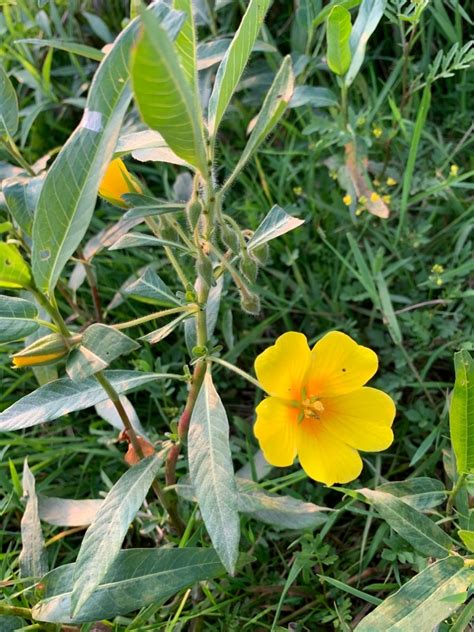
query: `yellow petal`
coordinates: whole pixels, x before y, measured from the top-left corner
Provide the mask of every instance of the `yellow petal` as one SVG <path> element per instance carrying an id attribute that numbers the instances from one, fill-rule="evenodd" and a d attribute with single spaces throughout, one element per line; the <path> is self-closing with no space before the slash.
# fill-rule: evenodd
<path id="1" fill-rule="evenodd" d="M 12 356 L 12 362 L 14 367 L 19 368 L 31 366 L 36 366 L 46 364 L 58 359 L 59 359 L 66 354 L 61 352 L 60 353 L 57 352 L 48 354 L 27 356 Z"/>
<path id="2" fill-rule="evenodd" d="M 273 397 L 268 397 L 261 402 L 256 408 L 257 418 L 254 428 L 254 432 L 264 453 L 266 459 L 271 465 L 282 467 L 291 465 L 296 457 L 296 437 L 298 409 L 287 406 L 284 402 Z"/>
<path id="3" fill-rule="evenodd" d="M 368 348 L 357 344 L 352 338 L 342 332 L 334 331 L 325 335 L 313 348 L 308 383 L 308 394 L 320 397 L 331 397 L 345 394 L 360 388 L 376 373 L 378 366 L 378 361 L 376 353 Z"/>
<path id="4" fill-rule="evenodd" d="M 364 387 L 348 394 L 321 400 L 325 410 L 320 420 L 325 429 L 340 440 L 357 449 L 367 451 L 376 451 L 383 450 L 390 446 L 393 440 L 393 433 L 391 429 L 396 410 L 393 400 L 382 391 L 368 387 Z"/>
<path id="5" fill-rule="evenodd" d="M 121 159 L 118 158 L 111 161 L 101 182 L 99 189 L 99 194 L 110 202 L 122 206 L 126 206 L 125 202 L 121 198 L 122 195 L 135 192 L 140 192 L 134 183 L 132 176 Z"/>
<path id="6" fill-rule="evenodd" d="M 314 480 L 330 485 L 337 483 L 347 483 L 357 478 L 361 473 L 363 464 L 358 452 L 326 431 L 323 425 L 316 420 L 305 419 L 297 428 L 297 450 L 300 463 L 307 475 Z"/>
<path id="7" fill-rule="evenodd" d="M 255 361 L 255 371 L 259 381 L 268 393 L 286 399 L 299 400 L 304 377 L 310 362 L 311 353 L 306 338 L 303 334 L 295 332 L 287 332 L 278 338 L 273 346 L 269 347 L 258 356 Z"/>

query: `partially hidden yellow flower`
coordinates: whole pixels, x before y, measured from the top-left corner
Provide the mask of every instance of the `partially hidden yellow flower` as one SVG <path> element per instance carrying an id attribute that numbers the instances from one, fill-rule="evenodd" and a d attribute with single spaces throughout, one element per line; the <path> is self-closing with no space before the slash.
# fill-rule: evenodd
<path id="1" fill-rule="evenodd" d="M 326 484 L 346 483 L 357 478 L 362 470 L 362 460 L 357 450 L 372 452 L 386 449 L 393 441 L 392 425 L 396 412 L 393 400 L 383 391 L 363 385 L 377 372 L 378 358 L 374 351 L 358 344 L 346 334 L 336 331 L 327 333 L 310 351 L 305 335 L 295 332 L 288 332 L 279 337 L 273 346 L 269 347 L 256 358 L 255 369 L 259 382 L 270 395 L 256 407 L 257 416 L 254 431 L 267 461 L 274 466 L 284 467 L 292 465 L 296 456 L 308 477 Z"/>
<path id="2" fill-rule="evenodd" d="M 397 184 L 397 180 L 391 177 L 388 177 L 386 181 L 386 184 L 389 186 L 395 186 Z"/>
<path id="3" fill-rule="evenodd" d="M 346 194 L 342 199 L 344 204 L 347 206 L 350 206 L 352 203 L 352 197 L 350 194 Z"/>
<path id="4" fill-rule="evenodd" d="M 372 132 L 375 138 L 379 138 L 382 136 L 383 132 L 382 128 L 378 126 L 377 126 L 373 128 Z"/>
<path id="5" fill-rule="evenodd" d="M 33 366 L 40 366 L 53 363 L 67 355 L 69 351 L 69 347 L 62 335 L 54 333 L 43 337 L 31 344 L 21 351 L 12 356 L 12 363 L 14 368 L 21 368 Z"/>
<path id="6" fill-rule="evenodd" d="M 459 171 L 459 166 L 455 164 L 452 164 L 450 167 L 450 175 L 454 177 L 455 177 L 458 175 Z"/>
<path id="7" fill-rule="evenodd" d="M 99 195 L 112 204 L 125 208 L 127 207 L 127 203 L 122 199 L 122 195 L 129 193 L 142 193 L 142 190 L 138 182 L 126 167 L 122 159 L 118 158 L 112 160 L 108 167 L 99 187 Z"/>

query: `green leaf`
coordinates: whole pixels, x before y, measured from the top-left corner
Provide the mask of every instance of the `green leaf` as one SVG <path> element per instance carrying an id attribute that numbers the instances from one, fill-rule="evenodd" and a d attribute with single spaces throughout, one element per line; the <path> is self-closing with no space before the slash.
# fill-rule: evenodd
<path id="1" fill-rule="evenodd" d="M 411 632 L 415 630 L 426 631 L 435 629 L 440 623 L 453 614 L 460 604 L 445 600 L 446 598 L 464 591 L 474 579 L 474 568 L 465 567 L 463 559 L 457 556 L 451 556 L 432 564 L 412 579 L 393 595 L 385 599 L 383 603 L 361 621 L 356 628 L 356 632 Z"/>
<path id="2" fill-rule="evenodd" d="M 346 73 L 351 63 L 351 51 L 349 43 L 349 39 L 351 35 L 351 16 L 348 10 L 341 6 L 337 5 L 330 11 L 327 21 L 327 62 L 331 71 L 340 76 Z"/>
<path id="3" fill-rule="evenodd" d="M 240 534 L 240 525 L 237 507 L 237 497 L 229 439 L 229 427 L 226 413 L 219 396 L 213 384 L 210 371 L 208 368 L 198 395 L 189 426 L 188 447 L 188 455 L 190 476 L 202 517 L 215 549 L 228 572 L 233 575 L 237 559 Z"/>
<path id="4" fill-rule="evenodd" d="M 243 151 L 240 158 L 231 175 L 223 187 L 224 190 L 229 187 L 249 160 L 252 155 L 273 130 L 279 121 L 286 109 L 292 96 L 294 88 L 294 78 L 290 56 L 286 56 L 267 94 L 261 109 L 257 117 L 249 139 L 246 146 Z"/>
<path id="5" fill-rule="evenodd" d="M 187 80 L 193 90 L 196 90 L 197 82 L 196 55 L 196 37 L 194 21 L 192 0 L 173 0 L 173 8 L 178 11 L 183 11 L 186 15 L 186 19 L 175 41 L 175 48 L 179 56 L 180 62 Z"/>
<path id="6" fill-rule="evenodd" d="M 12 288 L 16 289 L 21 288 L 28 288 L 31 283 L 31 275 L 28 267 L 16 246 L 12 244 L 0 241 L 0 288 Z"/>
<path id="7" fill-rule="evenodd" d="M 145 459 L 127 471 L 114 485 L 107 495 L 94 520 L 87 530 L 81 545 L 74 570 L 74 584 L 71 596 L 72 616 L 76 615 L 86 603 L 103 579 L 119 554 L 121 546 L 131 522 L 142 505 L 152 484 L 158 473 L 168 450 L 168 447 L 159 453 Z"/>
<path id="8" fill-rule="evenodd" d="M 26 507 L 21 520 L 21 531 L 22 549 L 19 557 L 20 571 L 21 578 L 41 578 L 48 570 L 48 559 L 42 532 L 38 510 L 38 501 L 35 486 L 35 479 L 28 465 L 27 459 L 25 459 L 23 470 L 23 495 L 26 500 Z"/>
<path id="9" fill-rule="evenodd" d="M 165 325 L 154 331 L 141 337 L 140 340 L 148 342 L 150 344 L 156 344 L 161 341 L 174 331 L 179 324 L 183 321 L 191 316 L 190 311 L 186 311 Z"/>
<path id="10" fill-rule="evenodd" d="M 177 242 L 157 238 L 151 235 L 131 232 L 124 235 L 117 240 L 108 250 L 117 250 L 127 248 L 133 248 L 141 246 L 164 246 L 183 251 L 188 252 L 188 248 Z"/>
<path id="11" fill-rule="evenodd" d="M 86 499 L 82 500 L 51 497 L 38 494 L 40 520 L 52 525 L 67 527 L 86 526 L 92 523 L 96 515 L 105 500 L 101 499 Z"/>
<path id="12" fill-rule="evenodd" d="M 380 304 L 386 324 L 393 341 L 397 345 L 401 345 L 403 339 L 401 330 L 394 310 L 390 293 L 385 279 L 381 271 L 376 276 L 376 281 L 379 294 Z"/>
<path id="13" fill-rule="evenodd" d="M 74 382 L 68 378 L 61 378 L 45 385 L 20 399 L 0 414 L 0 431 L 14 430 L 25 428 L 56 419 L 68 413 L 84 409 L 108 399 L 107 395 L 95 378 L 89 378 L 79 383 Z M 114 388 L 119 394 L 127 392 L 166 376 L 161 374 L 132 371 L 111 370 L 104 373 Z"/>
<path id="14" fill-rule="evenodd" d="M 454 354 L 455 374 L 455 383 L 452 395 L 450 409 L 450 427 L 451 441 L 456 458 L 457 470 L 460 474 L 474 472 L 474 362 L 468 351 L 463 350 Z"/>
<path id="15" fill-rule="evenodd" d="M 270 4 L 272 0 L 250 0 L 249 4 L 238 29 L 218 69 L 215 82 L 209 103 L 208 114 L 208 125 L 210 137 L 215 137 L 218 128 L 244 70 Z"/>
<path id="16" fill-rule="evenodd" d="M 442 482 L 428 477 L 421 477 L 402 481 L 389 482 L 377 487 L 377 491 L 379 491 L 390 494 L 399 498 L 418 511 L 422 511 L 433 508 L 444 502 L 446 495 L 446 491 Z"/>
<path id="17" fill-rule="evenodd" d="M 171 307 L 182 305 L 179 300 L 168 286 L 164 282 L 154 270 L 148 268 L 142 276 L 134 282 L 126 287 L 124 292 L 129 295 L 140 299 L 146 302 Z"/>
<path id="18" fill-rule="evenodd" d="M 309 105 L 316 108 L 337 106 L 338 102 L 338 99 L 333 91 L 327 88 L 305 85 L 300 85 L 295 88 L 291 99 L 289 105 L 290 108 L 297 108 L 305 105 Z"/>
<path id="19" fill-rule="evenodd" d="M 132 157 L 141 162 L 150 161 L 163 162 L 185 166 L 189 166 L 187 162 L 183 160 L 174 153 L 161 135 L 157 132 L 153 130 L 147 130 L 145 131 L 125 134 L 119 138 L 114 155 L 115 156 L 122 156 L 131 153 Z"/>
<path id="20" fill-rule="evenodd" d="M 467 549 L 471 552 L 474 552 L 474 531 L 463 530 L 459 530 L 458 535 L 464 544 Z"/>
<path id="21" fill-rule="evenodd" d="M 258 227 L 248 242 L 247 247 L 249 251 L 262 245 L 304 224 L 304 220 L 288 215 L 282 207 L 274 205 Z"/>
<path id="22" fill-rule="evenodd" d="M 69 564 L 53 570 L 43 578 L 44 590 L 44 598 L 32 609 L 34 620 L 55 623 L 78 623 L 108 619 L 137 610 L 147 605 L 161 603 L 183 589 L 198 582 L 214 578 L 222 574 L 223 569 L 215 550 L 194 548 L 133 549 L 121 551 L 98 587 L 75 618 L 71 618 L 71 593 L 75 565 Z"/>
<path id="23" fill-rule="evenodd" d="M 313 22 L 313 27 L 320 26 L 318 25 L 323 24 L 326 19 L 334 6 L 341 6 L 346 9 L 349 10 L 361 4 L 361 0 L 332 0 L 329 4 L 323 7 L 316 17 Z"/>
<path id="24" fill-rule="evenodd" d="M 441 558 L 449 554 L 453 548 L 453 541 L 445 532 L 429 518 L 398 498 L 388 493 L 365 488 L 358 491 L 368 499 L 383 519 L 403 538 L 423 555 Z"/>
<path id="25" fill-rule="evenodd" d="M 344 79 L 346 86 L 350 86 L 354 80 L 360 69 L 364 60 L 367 42 L 375 30 L 383 15 L 386 5 L 386 0 L 362 0 L 358 14 L 353 26 L 350 38 L 350 49 L 352 57 L 348 71 Z"/>
<path id="26" fill-rule="evenodd" d="M 13 86 L 6 72 L 1 63 L 0 64 L 0 136 L 14 136 L 18 128 L 19 117 L 17 97 Z"/>
<path id="27" fill-rule="evenodd" d="M 77 349 L 71 352 L 66 365 L 66 372 L 72 380 L 80 381 L 107 367 L 116 359 L 122 355 L 125 355 L 139 348 L 140 345 L 123 333 L 107 325 L 97 323 L 88 327 L 82 335 L 81 346 Z"/>
<path id="28" fill-rule="evenodd" d="M 12 341 L 24 338 L 34 332 L 39 326 L 34 319 L 38 317 L 38 310 L 34 304 L 24 299 L 13 297 L 0 295 L 0 343 Z"/>
<path id="29" fill-rule="evenodd" d="M 8 209 L 14 220 L 25 233 L 30 236 L 32 231 L 35 210 L 37 206 L 40 193 L 45 179 L 46 172 L 36 177 L 20 176 L 4 180 L 2 184 L 2 189 Z"/>
<path id="30" fill-rule="evenodd" d="M 170 38 L 157 19 L 149 13 L 144 13 L 142 17 L 145 28 L 132 54 L 131 70 L 134 94 L 139 111 L 146 124 L 160 133 L 174 153 L 203 173 L 207 173 L 207 162 L 204 141 L 201 110 L 197 90 L 192 88 L 180 64 L 177 53 Z"/>
<path id="31" fill-rule="evenodd" d="M 113 155 L 123 118 L 131 99 L 128 60 L 131 49 L 138 32 L 139 23 L 136 19 L 124 29 L 100 65 L 94 77 L 89 93 L 83 119 L 62 149 L 46 177 L 39 199 L 33 227 L 33 249 L 32 256 L 34 277 L 39 288 L 51 294 L 65 265 L 81 241 L 89 225 L 94 209 L 98 188 Z M 176 28 L 176 15 L 161 2 L 149 10 L 158 13 L 175 32 Z"/>
<path id="32" fill-rule="evenodd" d="M 15 41 L 15 44 L 32 44 L 40 46 L 46 46 L 82 56 L 100 62 L 105 57 L 105 53 L 96 48 L 79 43 L 60 40 L 33 38 L 23 38 Z"/>

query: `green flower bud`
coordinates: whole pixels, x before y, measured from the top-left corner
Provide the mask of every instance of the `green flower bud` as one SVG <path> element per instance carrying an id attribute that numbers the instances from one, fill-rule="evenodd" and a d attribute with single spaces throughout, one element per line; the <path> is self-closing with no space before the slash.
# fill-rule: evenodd
<path id="1" fill-rule="evenodd" d="M 237 254 L 240 252 L 240 240 L 239 236 L 235 230 L 227 225 L 224 222 L 221 226 L 221 239 L 226 248 L 230 249 L 232 253 Z"/>
<path id="2" fill-rule="evenodd" d="M 185 210 L 189 225 L 191 230 L 194 231 L 199 221 L 203 209 L 200 200 L 194 197 L 188 203 Z"/>
<path id="3" fill-rule="evenodd" d="M 241 306 L 244 311 L 250 314 L 255 315 L 259 315 L 261 307 L 260 300 L 259 296 L 256 294 L 247 290 L 247 291 L 241 293 Z"/>
<path id="4" fill-rule="evenodd" d="M 251 256 L 255 258 L 260 265 L 265 265 L 268 261 L 270 252 L 269 247 L 267 243 L 265 243 L 258 247 L 254 248 L 251 252 Z"/>
<path id="5" fill-rule="evenodd" d="M 255 260 L 252 259 L 247 253 L 243 253 L 240 262 L 240 267 L 241 271 L 250 282 L 253 283 L 255 282 L 258 274 L 258 265 Z"/>

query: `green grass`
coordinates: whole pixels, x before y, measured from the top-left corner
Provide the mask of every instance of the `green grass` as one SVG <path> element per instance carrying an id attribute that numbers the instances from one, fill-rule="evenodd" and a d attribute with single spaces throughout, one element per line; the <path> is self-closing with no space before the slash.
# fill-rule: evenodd
<path id="1" fill-rule="evenodd" d="M 431 2 L 403 58 L 399 22 L 385 17 L 369 43 L 366 62 L 350 96 L 349 119 L 380 183 L 380 194 L 390 195 L 391 218 L 382 221 L 365 212 L 356 218 L 342 202 L 346 190 L 332 177 L 333 161 L 343 159 L 343 143 L 326 111 L 305 106 L 291 111 L 227 196 L 228 207 L 240 224 L 254 228 L 273 203 L 305 219 L 305 226 L 273 243 L 270 260 L 257 281 L 263 309 L 258 317 L 241 314 L 236 288 L 226 287 L 215 339 L 224 345 L 222 357 L 251 373 L 255 356 L 285 330 L 304 331 L 311 343 L 326 331 L 339 328 L 378 353 L 381 368 L 372 383 L 396 399 L 395 444 L 379 455 L 364 455 L 365 469 L 355 488 L 420 476 L 430 476 L 452 486 L 447 396 L 454 380 L 452 356 L 458 348 L 472 348 L 472 241 L 472 76 L 462 69 L 431 83 L 431 106 L 425 111 L 427 89 L 420 88 L 437 51 L 466 43 L 469 34 L 468 3 Z M 233 578 L 219 579 L 106 625 L 111 630 L 350 630 L 377 603 L 421 570 L 427 562 L 368 507 L 341 493 L 310 481 L 296 467 L 274 471 L 264 480 L 267 488 L 336 509 L 324 529 L 310 533 L 281 532 L 243 517 L 241 549 L 253 557 Z M 122 446 L 114 429 L 89 410 L 32 430 L 0 435 L 0 564 L 4 606 L 28 607 L 35 601 L 18 579 L 22 506 L 20 481 L 23 459 L 27 457 L 41 494 L 72 498 L 101 498 L 124 471 Z M 95 63 L 55 51 L 50 74 L 45 67 L 47 50 L 14 45 L 17 38 L 43 36 L 72 39 L 100 48 L 103 44 L 81 17 L 76 2 L 47 3 L 43 11 L 51 33 L 29 20 L 39 12 L 35 2 L 18 2 L 18 8 L 6 9 L 0 24 L 5 34 L 1 49 L 14 78 L 31 77 L 18 86 L 20 106 L 33 112 L 37 103 L 46 103 L 20 144 L 29 163 L 57 149 L 77 124 L 81 110 L 63 99 L 83 97 Z M 240 378 L 216 366 L 216 381 L 229 417 L 236 470 L 257 450 L 252 428 L 258 393 Z M 246 71 L 247 82 L 259 71 L 265 74 L 250 90 L 240 92 L 220 134 L 221 183 L 234 165 L 245 142 L 245 129 L 262 97 L 266 74 L 273 71 L 259 54 Z M 173 272 L 155 248 L 102 252 L 94 260 L 102 304 L 106 306 L 133 271 L 155 260 L 165 281 L 174 284 Z M 167 382 L 130 397 L 152 439 L 173 431 L 186 397 L 182 387 Z M 174 333 L 156 349 L 146 346 L 131 357 L 135 367 L 180 372 L 186 352 L 181 335 Z M 0 356 L 0 411 L 36 387 L 32 372 L 14 372 L 9 366 L 10 344 Z M 84 529 L 64 530 L 43 524 L 51 568 L 75 560 Z M 157 504 L 151 501 L 130 529 L 124 546 L 154 547 L 159 537 L 150 516 L 164 527 Z M 270 14 L 266 27 L 281 54 L 291 50 L 292 3 L 279 1 Z M 134 167 L 158 196 L 170 194 L 178 168 L 135 162 Z M 232 3 L 213 16 L 218 33 L 232 33 L 238 22 L 240 3 Z M 99 3 L 99 15 L 114 34 L 119 31 L 125 3 Z M 145 315 L 147 307 L 130 299 L 109 313 L 110 323 Z M 101 202 L 88 233 L 89 238 L 120 217 L 118 211 Z M 194 521 L 189 541 L 208 545 L 208 538 L 191 505 L 183 502 L 183 516 Z M 306 83 L 338 89 L 330 74 L 314 64 L 305 71 Z M 77 292 L 78 322 L 84 325 L 92 316 L 92 301 L 85 285 Z M 324 51 L 324 34 L 319 26 L 314 39 L 318 60 Z M 451 533 L 470 517 L 457 517 L 442 525 Z M 71 294 L 64 285 L 58 297 L 65 314 L 71 313 L 63 294 Z M 456 616 L 439 628 L 442 632 L 455 629 Z M 7 153 L 0 153 L 0 174 L 6 173 Z M 60 629 L 36 624 L 24 630 Z M 443 522 L 444 509 L 436 508 L 434 518 Z M 458 175 L 449 175 L 452 163 L 459 166 Z M 382 128 L 381 138 L 374 137 L 373 126 Z M 203 27 L 201 37 L 210 37 L 210 29 Z M 387 187 L 388 176 L 398 183 Z M 0 224 L 7 217 L 0 209 Z"/>

